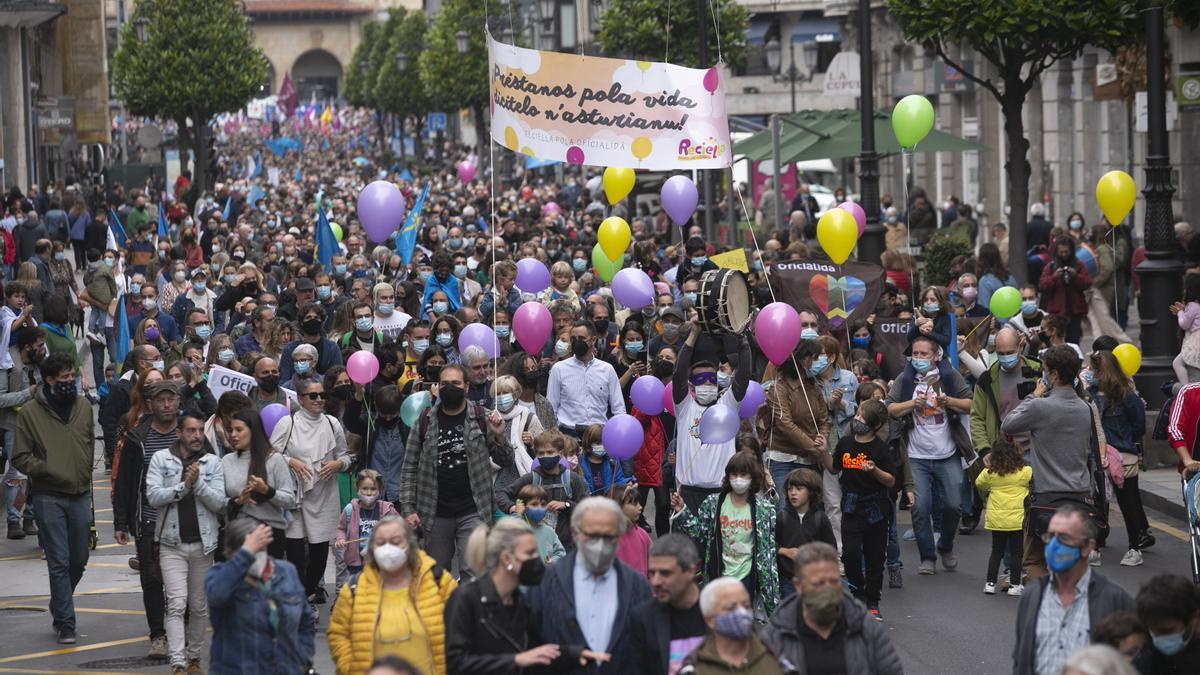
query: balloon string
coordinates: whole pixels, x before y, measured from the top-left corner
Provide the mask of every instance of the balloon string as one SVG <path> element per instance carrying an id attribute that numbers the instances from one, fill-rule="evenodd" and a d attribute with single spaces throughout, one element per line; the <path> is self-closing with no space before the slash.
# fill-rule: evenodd
<path id="1" fill-rule="evenodd" d="M 908 178 L 909 159 L 912 155 L 911 150 L 902 148 L 901 154 L 902 162 L 902 179 L 903 205 L 905 209 L 906 233 L 906 247 L 909 260 L 905 262 L 908 269 L 910 281 L 910 298 L 914 314 L 917 307 L 917 296 L 919 291 L 916 287 L 911 238 L 911 209 L 909 203 Z"/>
<path id="2" fill-rule="evenodd" d="M 712 18 L 714 29 L 714 34 L 716 39 L 718 54 L 718 62 L 723 62 L 723 60 L 719 21 L 717 12 L 713 4 L 713 0 L 708 0 L 708 5 Z M 700 68 L 704 68 L 707 64 L 700 64 Z"/>
<path id="3" fill-rule="evenodd" d="M 664 62 L 669 63 L 670 37 L 672 4 L 671 0 L 668 0 L 666 23 L 666 27 Z"/>
<path id="4" fill-rule="evenodd" d="M 737 196 L 748 225 L 754 247 L 760 256 L 760 261 L 762 258 L 762 252 L 758 244 L 753 222 L 750 217 L 746 207 L 744 201 L 740 188 L 735 181 L 730 180 L 735 192 Z M 776 298 L 772 287 L 768 278 L 767 283 L 772 302 L 776 302 Z M 764 272 L 764 279 L 766 277 Z"/>
<path id="5" fill-rule="evenodd" d="M 1111 226 L 1109 232 L 1112 236 L 1112 241 L 1109 246 L 1112 250 L 1113 264 L 1113 281 L 1114 289 L 1113 318 L 1119 328 L 1120 299 L 1118 285 L 1118 276 L 1117 272 L 1119 267 L 1117 259 L 1116 238 L 1116 226 Z M 1101 261 L 1097 260 L 1098 266 Z"/>

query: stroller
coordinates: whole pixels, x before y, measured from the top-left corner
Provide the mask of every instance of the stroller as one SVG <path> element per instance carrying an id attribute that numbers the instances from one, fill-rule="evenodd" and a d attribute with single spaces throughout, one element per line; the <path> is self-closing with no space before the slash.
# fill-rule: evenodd
<path id="1" fill-rule="evenodd" d="M 1195 472 L 1188 478 L 1183 478 L 1183 492 L 1184 500 L 1187 510 L 1188 528 L 1191 547 L 1191 570 L 1194 584 L 1200 585 L 1200 472 Z"/>

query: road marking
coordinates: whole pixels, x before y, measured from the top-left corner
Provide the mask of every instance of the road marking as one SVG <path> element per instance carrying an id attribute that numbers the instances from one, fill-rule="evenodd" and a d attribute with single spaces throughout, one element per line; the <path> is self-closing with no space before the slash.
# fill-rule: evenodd
<path id="1" fill-rule="evenodd" d="M 97 550 L 102 549 L 107 549 L 119 547 L 123 547 L 128 546 L 132 544 L 132 539 L 130 544 L 126 544 L 114 543 L 99 545 L 96 548 Z"/>
<path id="2" fill-rule="evenodd" d="M 113 508 L 104 508 L 102 509 L 95 509 L 94 512 L 97 513 L 108 513 L 112 512 Z"/>
<path id="3" fill-rule="evenodd" d="M 96 519 L 98 520 L 93 521 L 98 524 L 112 524 L 114 520 L 108 519 Z"/>
<path id="4" fill-rule="evenodd" d="M 40 552 L 38 553 L 26 554 L 11 556 L 4 557 L 0 557 L 0 561 L 6 561 L 29 560 L 38 559 L 42 556 Z"/>
<path id="5" fill-rule="evenodd" d="M 140 584 L 138 585 L 106 588 L 74 593 L 75 596 L 98 595 L 136 591 L 140 591 Z M 35 600 L 48 600 L 51 595 L 38 595 L 36 596 L 25 596 L 17 600 L 12 600 L 5 602 L 0 602 L 0 608 L 6 608 L 16 603 L 22 603 Z M 0 659 L 0 663 L 5 662 Z"/>
<path id="6" fill-rule="evenodd" d="M 0 663 L 12 663 L 25 660 L 70 654 L 95 650 L 147 641 L 148 637 L 142 636 L 87 645 L 46 651 L 1 658 Z M 10 672 L 33 672 L 24 669 Z M 45 671 L 59 673 L 63 671 Z"/>
<path id="7" fill-rule="evenodd" d="M 56 670 L 36 670 L 24 668 L 8 668 L 0 667 L 0 673 L 18 673 L 34 675 L 128 675 L 127 673 L 92 671 L 67 671 L 55 669 Z"/>
<path id="8" fill-rule="evenodd" d="M 1156 520 L 1148 520 L 1148 523 L 1153 527 L 1182 541 L 1187 542 L 1190 540 L 1190 535 L 1186 532 Z"/>
<path id="9" fill-rule="evenodd" d="M 84 608 L 76 607 L 74 611 L 82 613 L 111 614 L 141 616 L 145 616 L 146 611 L 116 609 L 100 608 Z M 46 611 L 45 607 L 29 605 L 8 605 L 4 607 L 7 609 L 41 611 Z"/>
<path id="10" fill-rule="evenodd" d="M 98 563 L 89 561 L 87 567 L 91 568 L 95 567 L 100 568 L 125 569 L 130 569 L 130 571 L 135 571 L 128 567 L 128 563 Z"/>

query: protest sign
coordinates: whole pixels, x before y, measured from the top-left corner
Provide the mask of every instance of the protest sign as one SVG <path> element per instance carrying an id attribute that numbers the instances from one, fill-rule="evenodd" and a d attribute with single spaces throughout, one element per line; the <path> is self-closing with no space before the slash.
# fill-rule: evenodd
<path id="1" fill-rule="evenodd" d="M 256 386 L 254 377 L 214 364 L 210 368 L 208 376 L 208 387 L 214 398 L 219 400 L 221 395 L 229 391 L 236 390 L 248 395 L 252 388 Z M 295 391 L 280 387 L 292 404 L 299 404 Z"/>
<path id="2" fill-rule="evenodd" d="M 791 305 L 798 311 L 816 312 L 824 316 L 832 330 L 839 330 L 845 324 L 865 319 L 874 312 L 882 290 L 883 270 L 879 265 L 849 261 L 839 266 L 828 261 L 808 260 L 794 260 L 771 265 L 768 269 L 768 281 L 778 299 Z"/>
<path id="3" fill-rule="evenodd" d="M 875 350 L 881 355 L 880 370 L 882 379 L 890 381 L 899 375 L 907 364 L 906 351 L 909 345 L 908 337 L 909 327 L 912 322 L 910 319 L 882 318 L 876 318 L 873 328 Z"/>
<path id="4" fill-rule="evenodd" d="M 521 48 L 498 42 L 488 35 L 490 104 L 492 140 L 509 149 L 540 160 L 565 161 L 569 163 L 660 170 L 725 168 L 731 165 L 731 149 L 723 83 L 716 68 L 694 69 L 670 64 L 607 58 Z"/>

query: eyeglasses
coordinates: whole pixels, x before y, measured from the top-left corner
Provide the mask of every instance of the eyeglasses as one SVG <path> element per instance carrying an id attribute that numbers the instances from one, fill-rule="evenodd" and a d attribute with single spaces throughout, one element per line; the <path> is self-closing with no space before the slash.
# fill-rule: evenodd
<path id="1" fill-rule="evenodd" d="M 584 532 L 578 533 L 584 537 L 584 538 L 592 540 L 602 540 L 611 543 L 613 543 L 617 541 L 619 537 L 615 534 L 596 534 Z"/>
<path id="2" fill-rule="evenodd" d="M 716 384 L 718 381 L 718 375 L 714 372 L 704 372 L 691 375 L 689 379 L 690 384 L 694 386 L 698 386 L 706 384 Z"/>
<path id="3" fill-rule="evenodd" d="M 306 393 L 300 395 L 308 398 L 308 399 L 313 401 L 318 400 L 324 400 L 324 393 L 320 392 L 310 392 Z"/>
<path id="4" fill-rule="evenodd" d="M 1066 538 L 1056 533 L 1048 532 L 1044 532 L 1040 537 L 1043 543 L 1049 544 L 1052 539 L 1057 538 L 1061 544 L 1074 548 L 1081 548 L 1086 545 L 1087 541 L 1086 539 L 1076 542 Z"/>

